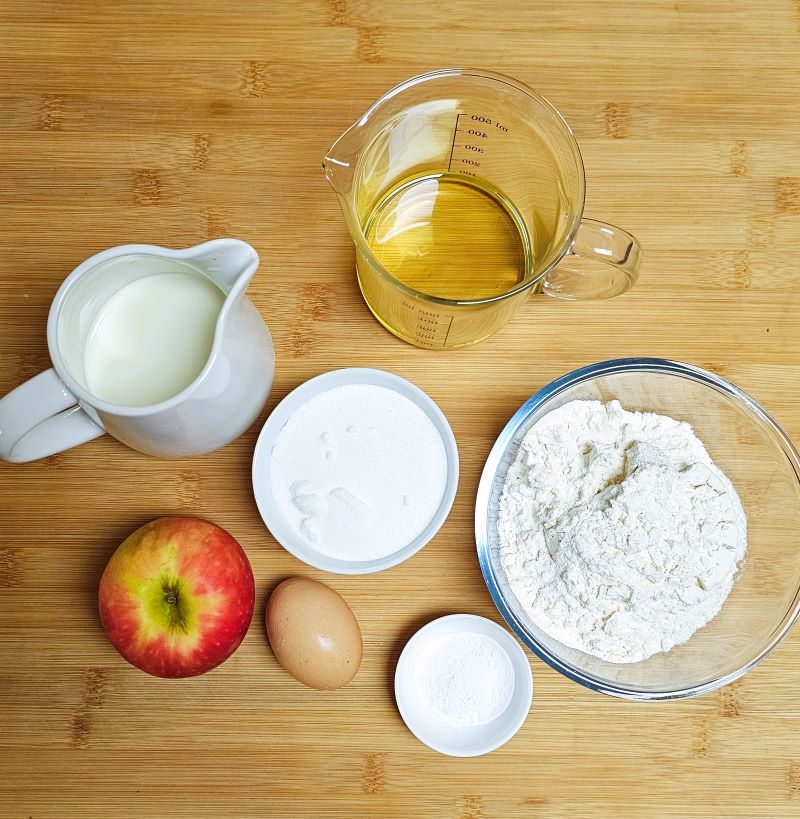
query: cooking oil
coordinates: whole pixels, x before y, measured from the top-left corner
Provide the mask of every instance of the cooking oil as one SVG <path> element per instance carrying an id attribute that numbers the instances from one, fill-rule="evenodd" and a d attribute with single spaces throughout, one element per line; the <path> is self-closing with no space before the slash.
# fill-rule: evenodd
<path id="1" fill-rule="evenodd" d="M 508 200 L 492 186 L 462 174 L 445 173 L 419 176 L 401 181 L 382 196 L 364 220 L 364 233 L 370 248 L 381 265 L 406 286 L 430 296 L 455 300 L 476 300 L 501 295 L 522 282 L 531 270 L 532 249 L 528 233 L 521 218 Z"/>

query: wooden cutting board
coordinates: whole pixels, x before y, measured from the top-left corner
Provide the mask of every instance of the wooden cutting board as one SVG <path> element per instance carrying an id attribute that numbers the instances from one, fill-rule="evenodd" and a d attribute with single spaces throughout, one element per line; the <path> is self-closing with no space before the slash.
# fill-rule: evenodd
<path id="1" fill-rule="evenodd" d="M 442 757 L 420 744 L 401 723 L 391 691 L 399 651 L 415 629 L 437 615 L 464 611 L 499 619 L 482 582 L 473 546 L 473 504 L 479 474 L 495 436 L 522 401 L 552 378 L 589 362 L 626 355 L 668 356 L 713 369 L 754 394 L 800 440 L 800 273 L 800 5 L 789 0 L 661 2 L 431 2 L 427 0 L 307 0 L 295 3 L 8 0 L 0 11 L 0 394 L 48 366 L 44 330 L 49 303 L 64 275 L 99 248 L 139 241 L 181 247 L 226 234 L 252 242 L 263 260 L 249 293 L 272 329 L 279 363 L 267 412 L 291 389 L 314 374 L 345 365 L 382 367 L 411 379 L 437 400 L 455 428 L 463 473 L 453 513 L 436 539 L 409 562 L 377 576 L 339 577 L 308 569 L 279 548 L 260 522 L 249 487 L 250 456 L 263 418 L 229 448 L 205 457 L 170 462 L 139 455 L 107 437 L 32 465 L 0 465 L 0 814 L 4 817 L 375 817 L 800 816 L 800 633 L 795 632 L 767 662 L 733 686 L 694 700 L 645 706 L 604 698 L 573 684 L 531 657 L 535 683 L 534 705 L 524 728 L 507 746 L 484 758 L 461 760 Z M 412 348 L 381 330 L 356 291 L 352 248 L 319 161 L 330 144 L 379 94 L 408 76 L 436 67 L 467 64 L 503 71 L 538 88 L 564 112 L 582 146 L 588 177 L 587 213 L 634 231 L 647 251 L 641 281 L 632 293 L 616 301 L 584 304 L 531 303 L 500 335 L 468 351 L 441 354 Z M 97 578 L 118 541 L 147 519 L 172 512 L 204 514 L 227 528 L 245 545 L 257 579 L 257 615 L 240 651 L 204 679 L 162 682 L 127 666 L 106 643 L 96 612 Z M 333 693 L 310 692 L 285 675 L 270 654 L 262 621 L 267 594 L 278 580 L 295 573 L 327 581 L 350 601 L 365 635 L 365 662 L 353 685 Z"/>

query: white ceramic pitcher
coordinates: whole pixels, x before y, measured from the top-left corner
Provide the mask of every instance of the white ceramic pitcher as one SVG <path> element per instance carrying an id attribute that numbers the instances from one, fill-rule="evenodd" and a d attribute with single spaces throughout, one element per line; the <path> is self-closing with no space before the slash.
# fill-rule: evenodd
<path id="1" fill-rule="evenodd" d="M 47 325 L 47 340 L 53 368 L 39 374 L 0 399 L 0 458 L 10 462 L 27 462 L 59 452 L 108 433 L 130 447 L 148 454 L 171 457 L 197 455 L 222 447 L 243 433 L 253 422 L 266 402 L 274 375 L 274 352 L 271 336 L 259 312 L 244 294 L 260 262 L 254 248 L 238 239 L 217 239 L 188 249 L 174 250 L 150 245 L 129 244 L 105 250 L 84 261 L 65 279 L 52 302 Z M 92 322 L 108 299 L 121 288 L 140 277 L 144 269 L 156 258 L 159 270 L 184 269 L 187 262 L 221 288 L 225 298 L 218 317 L 209 357 L 197 378 L 186 388 L 165 401 L 142 407 L 118 406 L 99 399 L 88 389 L 83 369 L 84 349 Z"/>

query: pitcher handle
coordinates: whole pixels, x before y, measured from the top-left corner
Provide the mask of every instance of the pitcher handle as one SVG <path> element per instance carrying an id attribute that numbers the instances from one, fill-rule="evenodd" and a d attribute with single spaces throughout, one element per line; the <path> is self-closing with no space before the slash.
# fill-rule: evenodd
<path id="1" fill-rule="evenodd" d="M 637 281 L 642 254 L 641 246 L 636 238 L 620 228 L 593 219 L 583 219 L 580 224 L 568 251 L 556 268 L 547 275 L 541 292 L 554 297 L 569 300 L 610 298 L 626 292 Z"/>
<path id="2" fill-rule="evenodd" d="M 13 463 L 29 462 L 56 453 L 96 438 L 105 432 L 102 426 L 94 422 L 78 404 L 77 398 L 70 392 L 52 368 L 17 387 L 0 400 L 0 459 Z"/>

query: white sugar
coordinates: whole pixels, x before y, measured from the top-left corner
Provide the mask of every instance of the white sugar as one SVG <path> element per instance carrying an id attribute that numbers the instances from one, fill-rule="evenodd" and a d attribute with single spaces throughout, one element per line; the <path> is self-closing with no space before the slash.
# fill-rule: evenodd
<path id="1" fill-rule="evenodd" d="M 386 557 L 410 544 L 432 520 L 444 497 L 447 475 L 447 460 L 443 440 L 429 416 L 410 399 L 393 390 L 375 385 L 355 384 L 335 387 L 312 397 L 295 412 L 277 436 L 270 463 L 272 491 L 283 516 L 308 546 L 327 556 L 356 562 Z"/>

